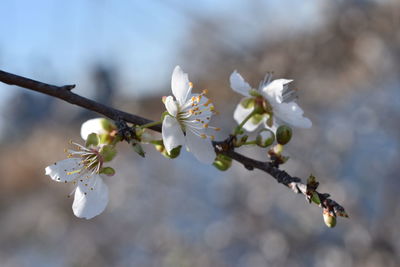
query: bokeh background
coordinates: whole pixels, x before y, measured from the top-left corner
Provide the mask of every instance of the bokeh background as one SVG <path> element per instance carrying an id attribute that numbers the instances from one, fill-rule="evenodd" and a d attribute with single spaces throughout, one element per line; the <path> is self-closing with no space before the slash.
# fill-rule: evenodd
<path id="1" fill-rule="evenodd" d="M 67 198 L 72 188 L 53 182 L 43 173 L 46 166 L 65 157 L 63 150 L 71 139 L 78 141 L 81 122 L 98 115 L 55 99 L 19 88 L 0 84 L 0 266 L 232 266 L 243 267 L 278 266 L 400 266 L 399 152 L 400 94 L 400 1 L 354 0 L 344 1 L 258 0 L 182 1 L 174 0 L 122 1 L 90 0 L 50 1 L 2 0 L 0 8 L 0 69 L 57 85 L 76 83 L 75 92 L 123 110 L 156 120 L 164 109 L 160 97 L 170 94 L 170 76 L 175 65 L 180 64 L 200 91 L 206 87 L 221 115 L 212 122 L 227 134 L 235 125 L 231 115 L 240 97 L 230 90 L 228 76 L 235 68 L 255 87 L 268 71 L 274 71 L 276 78 L 292 78 L 299 91 L 299 102 L 314 125 L 310 130 L 296 129 L 294 138 L 285 152 L 292 158 L 283 168 L 292 174 L 304 178 L 313 172 L 321 182 L 320 190 L 329 193 L 347 209 L 351 219 L 339 219 L 337 227 L 331 230 L 324 225 L 321 210 L 259 171 L 249 172 L 236 163 L 225 173 L 199 163 L 187 152 L 175 160 L 165 159 L 150 146 L 146 147 L 146 159 L 139 158 L 127 145 L 121 144 L 115 164 L 117 175 L 106 180 L 110 190 L 110 203 L 104 213 L 90 221 L 75 218 L 71 209 L 72 200 Z M 266 158 L 265 150 L 249 148 L 241 152 L 259 159 Z"/>

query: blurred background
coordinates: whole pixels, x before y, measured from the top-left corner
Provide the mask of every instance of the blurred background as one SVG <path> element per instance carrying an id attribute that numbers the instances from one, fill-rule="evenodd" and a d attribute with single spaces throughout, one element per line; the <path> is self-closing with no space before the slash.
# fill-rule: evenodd
<path id="1" fill-rule="evenodd" d="M 164 0 L 134 1 L 78 0 L 62 1 L 40 0 L 34 1 L 2 0 L 0 8 L 0 69 L 53 84 L 78 84 L 74 92 L 120 109 L 157 120 L 164 108 L 160 97 L 170 94 L 170 79 L 174 65 L 181 65 L 199 92 L 206 87 L 221 115 L 212 124 L 223 129 L 221 138 L 235 126 L 231 114 L 241 97 L 229 89 L 228 76 L 236 68 L 255 88 L 267 71 L 274 71 L 275 78 L 294 78 L 293 86 L 299 89 L 299 103 L 313 123 L 311 130 L 295 129 L 294 138 L 285 151 L 292 159 L 282 168 L 294 175 L 305 178 L 311 173 L 317 175 L 322 192 L 328 192 L 347 209 L 351 219 L 339 218 L 337 228 L 329 229 L 324 225 L 321 210 L 259 171 L 249 172 L 236 163 L 225 173 L 199 163 L 187 152 L 174 161 L 164 158 L 150 146 L 146 147 L 146 159 L 139 158 L 127 145 L 121 144 L 115 164 L 117 175 L 106 180 L 110 190 L 110 202 L 105 212 L 90 221 L 75 218 L 71 209 L 72 200 L 66 197 L 72 189 L 69 185 L 54 183 L 44 173 L 45 166 L 64 158 L 69 139 L 79 141 L 80 123 L 98 115 L 61 101 L 16 87 L 0 84 L 0 266 L 275 266 L 400 266 L 399 152 L 400 92 L 400 2 L 395 0 L 305 1 L 220 0 L 192 1 Z M 266 150 L 249 148 L 241 152 L 265 160 Z"/>

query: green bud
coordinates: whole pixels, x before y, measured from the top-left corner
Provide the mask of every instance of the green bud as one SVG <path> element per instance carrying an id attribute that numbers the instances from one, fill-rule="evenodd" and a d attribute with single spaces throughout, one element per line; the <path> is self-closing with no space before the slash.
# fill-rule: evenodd
<path id="1" fill-rule="evenodd" d="M 140 155 L 140 156 L 144 158 L 145 157 L 145 153 L 140 143 L 133 143 L 132 146 L 135 152 Z"/>
<path id="2" fill-rule="evenodd" d="M 225 171 L 229 169 L 231 167 L 232 163 L 232 159 L 224 155 L 220 154 L 218 154 L 213 164 L 213 166 L 214 166 L 221 171 Z"/>
<path id="3" fill-rule="evenodd" d="M 336 226 L 336 217 L 329 212 L 324 210 L 323 212 L 323 216 L 325 224 L 330 228 L 332 228 Z"/>
<path id="4" fill-rule="evenodd" d="M 163 154 L 166 158 L 173 159 L 179 156 L 180 155 L 181 147 L 183 146 L 179 146 L 175 148 L 170 151 L 170 153 L 169 153 L 165 150 Z"/>
<path id="5" fill-rule="evenodd" d="M 249 89 L 249 94 L 254 97 L 256 97 L 261 96 L 261 95 L 259 91 L 255 89 L 251 89 L 250 91 Z"/>
<path id="6" fill-rule="evenodd" d="M 110 161 L 116 156 L 117 152 L 117 151 L 114 146 L 108 145 L 104 145 L 100 150 L 100 154 L 103 156 L 104 162 L 108 162 Z"/>
<path id="7" fill-rule="evenodd" d="M 284 125 L 280 125 L 276 132 L 276 134 L 277 142 L 282 145 L 284 145 L 288 143 L 291 139 L 292 135 L 292 129 L 288 126 Z"/>
<path id="8" fill-rule="evenodd" d="M 86 147 L 93 146 L 98 146 L 100 139 L 99 141 L 99 137 L 96 133 L 93 133 L 89 134 L 86 140 L 86 144 L 85 145 Z"/>
<path id="9" fill-rule="evenodd" d="M 262 129 L 258 134 L 256 138 L 256 144 L 261 147 L 267 147 L 273 144 L 274 140 L 275 140 L 275 136 L 273 132 L 267 129 Z"/>
<path id="10" fill-rule="evenodd" d="M 245 99 L 240 102 L 240 103 L 245 109 L 249 109 L 254 107 L 255 102 L 254 98 L 245 98 Z"/>
<path id="11" fill-rule="evenodd" d="M 109 176 L 113 176 L 115 174 L 115 170 L 113 168 L 109 167 L 105 167 L 100 170 L 100 174 L 104 174 Z"/>

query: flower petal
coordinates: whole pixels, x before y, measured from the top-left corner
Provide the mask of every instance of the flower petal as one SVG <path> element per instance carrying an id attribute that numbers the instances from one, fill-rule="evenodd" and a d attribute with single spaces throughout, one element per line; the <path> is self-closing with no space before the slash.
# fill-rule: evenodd
<path id="1" fill-rule="evenodd" d="M 107 132 L 103 125 L 103 124 L 106 119 L 102 118 L 94 118 L 96 119 L 91 119 L 83 123 L 81 127 L 81 136 L 83 140 L 86 140 L 89 134 L 90 135 L 91 133 L 102 134 L 106 134 Z"/>
<path id="2" fill-rule="evenodd" d="M 236 92 L 241 94 L 245 96 L 249 96 L 249 91 L 251 88 L 251 87 L 236 70 L 230 75 L 230 85 L 232 89 Z"/>
<path id="3" fill-rule="evenodd" d="M 276 79 L 278 80 L 274 80 L 270 83 L 261 89 L 262 93 L 263 93 L 265 98 L 271 101 L 271 100 L 278 103 L 282 103 L 283 101 L 283 91 L 285 87 L 285 85 L 293 81 L 294 80 L 282 79 Z"/>
<path id="4" fill-rule="evenodd" d="M 187 73 L 184 73 L 180 66 L 176 66 L 173 72 L 171 82 L 171 86 L 172 92 L 179 104 L 179 105 L 183 105 L 186 101 L 187 97 L 191 94 L 191 90 L 192 88 L 189 81 Z"/>
<path id="5" fill-rule="evenodd" d="M 172 96 L 168 96 L 165 100 L 165 105 L 167 110 L 172 116 L 176 117 L 176 116 L 178 112 L 178 108 L 177 104 L 173 98 Z"/>
<path id="6" fill-rule="evenodd" d="M 75 193 L 74 200 L 72 207 L 74 213 L 76 217 L 90 219 L 98 215 L 103 212 L 106 207 L 108 203 L 109 197 L 109 193 L 107 185 L 103 181 L 100 175 L 95 175 L 90 179 L 94 179 L 92 185 L 88 186 L 81 185 L 77 186 Z"/>
<path id="7" fill-rule="evenodd" d="M 164 145 L 168 152 L 169 153 L 174 148 L 184 144 L 185 142 L 185 138 L 181 127 L 179 123 L 176 118 L 172 117 L 173 116 L 166 115 L 164 118 L 162 126 L 162 136 Z"/>
<path id="8" fill-rule="evenodd" d="M 189 151 L 194 154 L 195 157 L 200 161 L 207 164 L 210 164 L 214 162 L 216 155 L 210 139 L 206 138 L 200 138 L 202 137 L 196 135 L 191 131 L 187 131 L 186 136 L 186 144 Z"/>
<path id="9" fill-rule="evenodd" d="M 78 170 L 83 168 L 83 164 L 81 163 L 81 159 L 77 158 L 69 158 L 55 163 L 45 168 L 45 174 L 50 176 L 52 180 L 59 182 L 70 182 L 76 179 L 81 176 L 80 172 Z"/>
<path id="10" fill-rule="evenodd" d="M 236 108 L 234 112 L 234 118 L 238 124 L 242 123 L 245 118 L 253 111 L 253 108 L 246 109 L 239 103 Z M 258 127 L 264 120 L 261 120 L 255 124 L 254 123 L 251 119 L 247 121 L 243 127 L 245 130 L 251 132 L 257 129 Z"/>
<path id="11" fill-rule="evenodd" d="M 282 103 L 274 106 L 274 113 L 277 118 L 287 123 L 292 126 L 302 128 L 309 128 L 312 126 L 312 122 L 307 118 L 303 116 L 303 110 L 299 107 L 297 103 L 293 102 L 288 102 L 290 103 Z"/>

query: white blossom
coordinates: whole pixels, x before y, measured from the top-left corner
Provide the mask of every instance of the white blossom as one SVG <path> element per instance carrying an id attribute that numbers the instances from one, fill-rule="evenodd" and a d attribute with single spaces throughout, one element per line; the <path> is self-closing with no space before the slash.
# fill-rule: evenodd
<path id="1" fill-rule="evenodd" d="M 236 70 L 230 75 L 230 84 L 232 89 L 246 97 L 237 106 L 234 112 L 234 118 L 239 125 L 246 117 L 250 115 L 253 110 L 254 105 L 243 105 L 244 101 L 250 98 L 254 98 L 255 103 L 260 102 L 271 108 L 270 113 L 258 114 L 246 122 L 243 128 L 248 131 L 253 131 L 259 127 L 262 123 L 266 127 L 271 129 L 275 132 L 278 126 L 282 124 L 302 128 L 310 128 L 312 125 L 311 121 L 307 118 L 303 116 L 303 111 L 294 100 L 295 91 L 289 89 L 289 84 L 293 80 L 283 79 L 272 80 L 272 75 L 268 74 L 257 89 L 252 89 L 251 87 Z M 268 125 L 268 120 L 270 117 L 272 113 L 272 124 Z"/>
<path id="2" fill-rule="evenodd" d="M 103 164 L 103 157 L 100 152 L 100 147 L 95 147 L 87 148 L 75 143 L 71 143 L 77 146 L 78 150 L 69 150 L 68 158 L 55 163 L 45 168 L 45 174 L 50 176 L 52 180 L 59 182 L 74 184 L 76 187 L 70 195 L 74 194 L 74 199 L 72 208 L 76 217 L 90 219 L 100 214 L 106 208 L 108 201 L 108 187 L 104 182 L 101 174 L 100 174 Z"/>
<path id="3" fill-rule="evenodd" d="M 209 121 L 214 113 L 214 106 L 209 99 L 205 96 L 206 90 L 199 94 L 192 94 L 192 83 L 189 81 L 188 76 L 179 66 L 176 66 L 172 74 L 171 87 L 173 96 L 169 96 L 165 98 L 165 105 L 169 114 L 165 116 L 162 125 L 162 135 L 165 148 L 170 153 L 175 147 L 186 145 L 186 148 L 199 160 L 205 163 L 212 163 L 216 155 L 211 142 L 215 137 L 212 135 L 207 135 L 207 129 L 220 130 L 209 125 Z"/>

